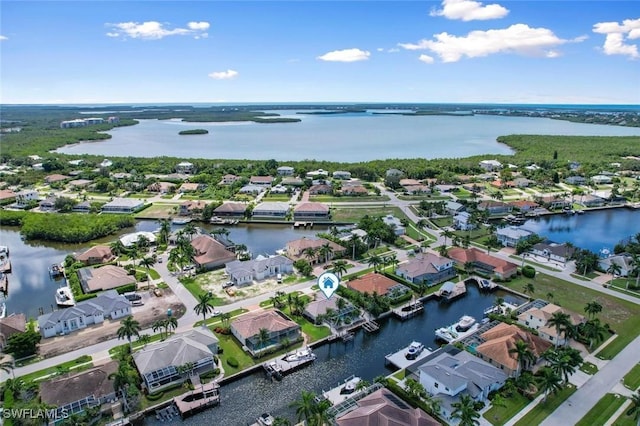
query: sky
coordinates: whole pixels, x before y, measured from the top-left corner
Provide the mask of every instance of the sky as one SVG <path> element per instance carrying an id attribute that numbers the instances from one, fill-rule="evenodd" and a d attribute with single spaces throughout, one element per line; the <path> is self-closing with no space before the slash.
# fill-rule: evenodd
<path id="1" fill-rule="evenodd" d="M 302 1 L 57 1 L 1 0 L 0 5 L 0 104 L 192 103 L 341 102 L 596 104 L 640 104 L 640 8 L 637 1 L 502 1 L 449 0 L 433 1 Z"/>

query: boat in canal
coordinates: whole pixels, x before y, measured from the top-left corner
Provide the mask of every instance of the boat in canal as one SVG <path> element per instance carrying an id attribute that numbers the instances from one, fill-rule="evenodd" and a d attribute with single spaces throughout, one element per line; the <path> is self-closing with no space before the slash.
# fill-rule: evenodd
<path id="1" fill-rule="evenodd" d="M 406 352 L 405 354 L 405 358 L 409 360 L 414 360 L 422 353 L 425 348 L 424 344 L 421 344 L 423 343 L 417 341 L 413 341 L 408 347 Z"/>
<path id="2" fill-rule="evenodd" d="M 464 315 L 456 325 L 456 331 L 460 332 L 464 332 L 469 330 L 476 322 L 476 319 L 470 316 L 466 315 Z"/>
<path id="3" fill-rule="evenodd" d="M 275 420 L 273 416 L 271 414 L 267 413 L 263 413 L 255 420 L 257 421 L 256 425 L 261 426 L 269 426 L 273 425 Z"/>
<path id="4" fill-rule="evenodd" d="M 58 277 L 64 275 L 64 269 L 62 265 L 55 263 L 49 267 L 49 273 L 51 277 Z"/>
<path id="5" fill-rule="evenodd" d="M 75 306 L 75 301 L 72 293 L 70 287 L 64 286 L 66 287 L 61 287 L 56 290 L 55 298 L 58 306 L 64 307 L 68 307 Z"/>
<path id="6" fill-rule="evenodd" d="M 454 324 L 436 329 L 435 332 L 436 338 L 447 343 L 451 343 L 463 339 L 476 331 L 479 327 L 475 318 L 467 315 L 464 315 Z"/>
<path id="7" fill-rule="evenodd" d="M 190 218 L 173 218 L 172 220 L 172 224 L 177 225 L 185 225 L 191 222 L 193 220 Z"/>
<path id="8" fill-rule="evenodd" d="M 317 356 L 308 348 L 302 348 L 284 357 L 284 361 L 291 363 L 296 363 L 315 360 Z"/>
<path id="9" fill-rule="evenodd" d="M 0 319 L 4 318 L 6 317 L 6 313 L 7 309 L 5 301 L 0 304 Z"/>

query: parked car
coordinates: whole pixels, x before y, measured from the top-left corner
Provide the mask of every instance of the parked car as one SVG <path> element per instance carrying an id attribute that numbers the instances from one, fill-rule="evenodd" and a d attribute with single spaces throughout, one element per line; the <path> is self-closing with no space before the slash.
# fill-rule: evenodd
<path id="1" fill-rule="evenodd" d="M 214 317 L 222 315 L 222 311 L 217 309 L 215 309 L 214 311 L 213 309 L 212 316 L 214 316 Z"/>
<path id="2" fill-rule="evenodd" d="M 276 277 L 277 281 L 277 283 L 282 283 L 283 281 L 283 279 L 282 274 L 278 273 Z"/>
<path id="3" fill-rule="evenodd" d="M 223 290 L 224 289 L 228 288 L 230 287 L 234 285 L 235 284 L 231 281 L 228 281 L 226 282 L 222 285 Z"/>

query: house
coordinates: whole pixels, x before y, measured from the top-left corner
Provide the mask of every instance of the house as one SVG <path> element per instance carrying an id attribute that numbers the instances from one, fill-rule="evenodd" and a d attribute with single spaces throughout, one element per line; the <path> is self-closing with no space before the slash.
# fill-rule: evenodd
<path id="1" fill-rule="evenodd" d="M 84 293 L 90 293 L 105 290 L 115 289 L 122 286 L 136 283 L 136 279 L 134 275 L 129 275 L 127 271 L 121 267 L 113 265 L 107 265 L 95 268 L 93 267 L 78 268 L 77 273 Z"/>
<path id="2" fill-rule="evenodd" d="M 413 186 L 422 185 L 422 181 L 414 179 L 406 178 L 404 178 L 399 180 L 399 185 L 404 188 Z"/>
<path id="3" fill-rule="evenodd" d="M 229 280 L 236 285 L 249 284 L 255 280 L 259 281 L 282 274 L 293 273 L 293 261 L 281 255 L 271 256 L 267 257 L 260 255 L 254 259 L 246 261 L 233 260 L 225 265 L 225 273 L 228 274 Z"/>
<path id="4" fill-rule="evenodd" d="M 144 348 L 133 353 L 134 362 L 143 380 L 143 386 L 151 393 L 158 392 L 165 388 L 174 386 L 184 382 L 194 375 L 200 375 L 213 371 L 216 367 L 215 356 L 218 352 L 219 339 L 206 327 L 196 327 L 184 332 L 173 334 L 163 341 L 149 344 Z M 183 371 L 184 365 L 193 365 L 193 371 Z"/>
<path id="5" fill-rule="evenodd" d="M 234 202 L 226 202 L 214 209 L 214 215 L 221 217 L 227 217 L 240 218 L 244 217 L 245 213 L 247 209 L 247 204 Z"/>
<path id="6" fill-rule="evenodd" d="M 329 172 L 322 169 L 318 169 L 318 170 L 308 172 L 305 177 L 309 179 L 311 179 L 326 178 L 329 174 Z"/>
<path id="7" fill-rule="evenodd" d="M 596 207 L 600 207 L 604 205 L 605 203 L 605 199 L 595 195 L 590 194 L 586 194 L 582 196 L 581 196 L 578 204 L 580 204 L 587 208 Z"/>
<path id="8" fill-rule="evenodd" d="M 396 235 L 398 236 L 403 235 L 406 233 L 406 229 L 404 225 L 402 224 L 401 220 L 390 214 L 388 214 L 382 218 L 382 221 L 387 225 L 391 227 Z"/>
<path id="9" fill-rule="evenodd" d="M 189 174 L 194 174 L 196 170 L 194 164 L 186 161 L 183 161 L 176 165 L 175 169 L 176 173 L 184 174 L 191 175 Z"/>
<path id="10" fill-rule="evenodd" d="M 381 426 L 385 425 L 402 426 L 438 426 L 442 424 L 440 423 L 420 408 L 413 408 L 407 404 L 386 388 L 381 388 L 361 398 L 354 401 L 355 406 L 344 414 L 339 414 L 335 421 L 338 426 Z"/>
<path id="11" fill-rule="evenodd" d="M 82 262 L 84 264 L 88 266 L 98 264 L 106 263 L 114 260 L 116 256 L 112 252 L 111 248 L 106 245 L 98 245 L 91 248 L 80 254 L 75 256 L 76 261 Z"/>
<path id="12" fill-rule="evenodd" d="M 503 246 L 508 247 L 515 247 L 519 242 L 524 240 L 533 235 L 533 232 L 518 227 L 512 226 L 496 229 L 496 235 L 497 239 Z"/>
<path id="13" fill-rule="evenodd" d="M 84 179 L 77 179 L 70 181 L 68 184 L 71 189 L 85 188 L 93 182 L 92 180 Z"/>
<path id="14" fill-rule="evenodd" d="M 0 190 L 0 205 L 3 205 L 12 203 L 16 201 L 16 193 L 13 191 L 9 189 L 4 189 L 6 190 Z"/>
<path id="15" fill-rule="evenodd" d="M 346 283 L 347 287 L 361 293 L 367 293 L 371 295 L 375 293 L 381 296 L 387 296 L 393 299 L 397 298 L 410 291 L 410 289 L 404 285 L 382 274 L 373 272 L 351 279 Z"/>
<path id="16" fill-rule="evenodd" d="M 557 195 L 546 196 L 541 198 L 541 202 L 551 210 L 559 209 L 563 209 L 571 207 L 571 201 L 563 198 Z"/>
<path id="17" fill-rule="evenodd" d="M 264 191 L 265 191 L 265 186 L 252 184 L 248 184 L 248 185 L 243 186 L 238 192 L 242 194 L 250 194 L 255 195 L 259 194 Z"/>
<path id="18" fill-rule="evenodd" d="M 499 161 L 495 160 L 483 160 L 479 162 L 479 166 L 483 169 L 490 172 L 498 170 L 502 168 L 504 166 Z"/>
<path id="19" fill-rule="evenodd" d="M 449 193 L 453 192 L 457 189 L 457 185 L 438 184 L 440 185 L 435 185 L 434 188 L 439 192 L 443 194 L 445 193 Z"/>
<path id="20" fill-rule="evenodd" d="M 282 185 L 287 186 L 293 186 L 297 187 L 302 186 L 304 185 L 304 181 L 301 178 L 297 177 L 284 177 L 281 182 Z"/>
<path id="21" fill-rule="evenodd" d="M 366 187 L 359 181 L 350 181 L 342 183 L 341 192 L 342 195 L 351 196 L 355 196 L 368 195 L 368 191 Z"/>
<path id="22" fill-rule="evenodd" d="M 254 207 L 252 213 L 252 217 L 257 218 L 271 218 L 284 219 L 289 211 L 289 204 L 284 202 L 263 202 Z"/>
<path id="23" fill-rule="evenodd" d="M 622 254 L 612 255 L 598 260 L 598 268 L 604 271 L 608 271 L 612 264 L 617 264 L 620 268 L 620 272 L 615 275 L 622 277 L 627 277 L 634 271 L 633 257 L 627 253 L 620 253 Z"/>
<path id="24" fill-rule="evenodd" d="M 286 247 L 286 256 L 295 261 L 301 259 L 309 260 L 311 264 L 319 262 L 324 259 L 318 252 L 322 246 L 327 245 L 333 250 L 331 257 L 333 258 L 342 256 L 345 252 L 346 248 L 331 241 L 323 238 L 309 238 L 303 237 L 303 238 L 287 242 Z M 315 250 L 316 252 L 315 256 L 310 259 L 306 254 L 309 249 Z"/>
<path id="25" fill-rule="evenodd" d="M 403 187 L 405 192 L 408 194 L 412 195 L 423 194 L 427 194 L 432 193 L 432 188 L 427 185 L 413 185 L 411 186 L 407 186 Z"/>
<path id="26" fill-rule="evenodd" d="M 314 195 L 331 194 L 333 193 L 333 189 L 331 185 L 325 184 L 315 184 L 310 187 L 308 191 L 310 195 Z"/>
<path id="27" fill-rule="evenodd" d="M 475 229 L 477 227 L 473 220 L 473 216 L 470 212 L 463 211 L 453 216 L 453 227 L 456 229 L 466 231 Z"/>
<path id="28" fill-rule="evenodd" d="M 155 244 L 156 240 L 156 236 L 154 233 L 146 231 L 139 231 L 132 233 L 126 234 L 121 237 L 120 236 L 120 240 L 125 247 L 130 247 L 139 242 L 143 236 L 150 244 Z"/>
<path id="29" fill-rule="evenodd" d="M 294 172 L 294 168 L 290 166 L 281 166 L 277 168 L 277 175 L 280 176 L 293 176 Z"/>
<path id="30" fill-rule="evenodd" d="M 535 303 L 533 307 L 518 315 L 518 323 L 524 325 L 537 331 L 539 336 L 552 343 L 560 345 L 564 345 L 566 340 L 562 331 L 559 336 L 555 327 L 546 325 L 555 312 L 562 312 L 569 315 L 571 324 L 576 326 L 585 322 L 585 318 L 581 315 L 572 312 L 553 304 L 547 304 L 541 308 L 535 307 Z"/>
<path id="31" fill-rule="evenodd" d="M 323 317 L 328 311 L 335 313 L 336 317 L 343 318 L 351 317 L 352 313 L 357 309 L 348 301 L 336 295 L 336 297 L 326 298 L 322 292 L 317 292 L 314 296 L 314 300 L 308 303 L 305 307 L 303 315 L 315 324 L 320 324 Z M 345 303 L 342 309 L 338 308 L 338 300 L 342 299 Z M 344 302 L 340 302 L 341 305 Z"/>
<path id="32" fill-rule="evenodd" d="M 303 202 L 296 205 L 293 210 L 293 214 L 294 220 L 329 220 L 330 216 L 329 207 L 325 204 L 314 202 Z"/>
<path id="33" fill-rule="evenodd" d="M 465 207 L 463 204 L 453 201 L 447 201 L 445 205 L 445 209 L 450 215 L 454 215 L 461 212 L 465 211 Z"/>
<path id="34" fill-rule="evenodd" d="M 89 213 L 91 210 L 91 202 L 87 200 L 81 202 L 72 207 L 72 212 L 83 213 Z"/>
<path id="35" fill-rule="evenodd" d="M 347 180 L 351 179 L 351 172 L 347 171 L 335 171 L 331 174 L 334 179 Z"/>
<path id="36" fill-rule="evenodd" d="M 194 192 L 198 191 L 203 190 L 207 187 L 206 186 L 205 184 L 198 183 L 184 182 L 186 183 L 182 183 L 178 190 L 179 193 L 185 193 Z"/>
<path id="37" fill-rule="evenodd" d="M 209 235 L 200 235 L 191 240 L 191 245 L 194 249 L 194 253 L 193 260 L 198 268 L 209 270 L 223 265 L 236 259 L 236 254 L 226 249 L 224 245 Z"/>
<path id="38" fill-rule="evenodd" d="M 113 162 L 111 160 L 107 159 L 103 159 L 103 160 L 99 165 L 100 168 L 107 168 L 112 166 L 113 164 Z"/>
<path id="39" fill-rule="evenodd" d="M 177 185 L 171 182 L 156 182 L 152 184 L 151 184 L 147 187 L 147 191 L 162 194 L 166 194 L 174 192 Z"/>
<path id="40" fill-rule="evenodd" d="M 276 310 L 270 310 L 268 311 L 260 311 L 241 315 L 231 322 L 231 332 L 238 340 L 243 347 L 246 347 L 249 352 L 254 356 L 266 350 L 279 347 L 285 339 L 290 342 L 295 342 L 302 338 L 300 326 L 281 312 Z M 262 330 L 266 330 L 266 335 L 264 339 L 260 337 Z"/>
<path id="41" fill-rule="evenodd" d="M 454 263 L 451 259 L 437 255 L 433 253 L 423 253 L 405 263 L 398 266 L 395 272 L 397 275 L 415 284 L 431 286 L 448 280 L 456 275 L 454 267 Z"/>
<path id="42" fill-rule="evenodd" d="M 508 203 L 516 209 L 523 213 L 532 212 L 537 208 L 540 207 L 538 203 L 532 202 L 534 201 L 518 200 L 520 201 L 515 201 Z"/>
<path id="43" fill-rule="evenodd" d="M 585 185 L 587 184 L 587 180 L 586 178 L 582 176 L 574 175 L 575 176 L 570 176 L 565 179 L 565 183 L 572 185 L 578 186 L 579 185 Z"/>
<path id="44" fill-rule="evenodd" d="M 535 183 L 535 181 L 525 178 L 519 177 L 521 178 L 518 178 L 514 179 L 513 183 L 515 187 L 520 188 L 526 188 L 530 186 Z"/>
<path id="45" fill-rule="evenodd" d="M 144 201 L 131 198 L 114 198 L 113 200 L 103 205 L 101 209 L 102 213 L 118 213 L 129 214 L 134 213 L 141 209 L 144 205 Z"/>
<path id="46" fill-rule="evenodd" d="M 535 365 L 541 358 L 545 351 L 549 349 L 552 345 L 550 342 L 528 331 L 526 331 L 515 325 L 503 323 L 499 323 L 498 325 L 486 331 L 479 336 L 483 341 L 475 349 L 476 355 L 481 359 L 499 368 L 507 375 L 512 377 L 519 374 L 520 367 L 518 355 L 514 350 L 517 341 L 524 341 L 535 358 L 531 366 Z"/>
<path id="47" fill-rule="evenodd" d="M 472 265 L 473 269 L 480 274 L 494 276 L 500 279 L 506 279 L 515 276 L 517 272 L 518 265 L 508 261 L 494 257 L 476 248 L 472 248 L 466 249 L 458 247 L 454 247 L 448 251 L 448 256 L 456 262 L 459 267 L 464 268 L 466 264 Z"/>
<path id="48" fill-rule="evenodd" d="M 39 316 L 37 320 L 40 333 L 46 338 L 55 336 L 68 334 L 94 324 L 101 324 L 106 319 L 116 320 L 123 317 L 131 315 L 131 303 L 124 296 L 120 295 L 114 290 L 110 290 L 104 292 L 93 298 L 79 302 L 74 306 L 44 314 Z"/>
<path id="49" fill-rule="evenodd" d="M 39 193 L 34 190 L 22 190 L 15 194 L 16 200 L 17 205 L 22 207 L 28 205 L 30 202 L 39 200 Z"/>
<path id="50" fill-rule="evenodd" d="M 230 185 L 234 183 L 240 179 L 240 177 L 232 174 L 225 174 L 220 182 L 219 185 Z"/>
<path id="51" fill-rule="evenodd" d="M 272 194 L 286 194 L 289 190 L 287 187 L 281 184 L 274 185 L 276 186 L 271 187 L 270 192 Z"/>
<path id="52" fill-rule="evenodd" d="M 489 215 L 493 215 L 508 214 L 513 210 L 513 206 L 509 204 L 499 201 L 484 201 L 479 203 L 477 207 L 478 211 L 488 211 Z"/>
<path id="53" fill-rule="evenodd" d="M 55 418 L 61 419 L 84 412 L 87 408 L 98 407 L 105 405 L 110 406 L 118 397 L 115 390 L 113 375 L 118 369 L 118 361 L 111 361 L 104 364 L 75 374 L 69 373 L 58 376 L 54 375 L 53 378 L 40 382 L 38 393 L 43 404 L 55 408 Z"/>
<path id="54" fill-rule="evenodd" d="M 600 174 L 601 175 L 596 175 L 591 177 L 591 180 L 594 184 L 599 185 L 606 184 L 610 184 L 612 183 L 612 179 L 611 177 L 606 175 Z"/>
<path id="55" fill-rule="evenodd" d="M 530 251 L 534 255 L 544 257 L 550 260 L 558 262 L 566 263 L 573 255 L 575 251 L 575 248 L 569 246 L 565 243 L 561 244 L 546 242 L 541 242 L 533 245 Z"/>
<path id="56" fill-rule="evenodd" d="M 271 176 L 251 176 L 250 180 L 250 184 L 255 185 L 266 187 L 271 186 L 274 180 L 275 179 Z"/>
<path id="57" fill-rule="evenodd" d="M 426 391 L 441 401 L 441 415 L 445 418 L 450 420 L 454 409 L 453 404 L 457 402 L 463 394 L 469 395 L 474 401 L 485 402 L 490 392 L 500 389 L 505 383 L 507 376 L 503 371 L 464 350 L 458 349 L 450 344 L 428 355 L 418 368 L 417 374 L 420 382 Z"/>
<path id="58" fill-rule="evenodd" d="M 207 205 L 205 201 L 199 200 L 192 200 L 181 203 L 179 210 L 179 215 L 184 216 L 190 216 L 199 215 L 203 212 Z"/>
<path id="59" fill-rule="evenodd" d="M 17 333 L 22 333 L 26 331 L 26 318 L 25 314 L 21 313 L 13 313 L 3 318 L 0 318 L 0 350 L 2 350 L 7 342 L 7 339 L 11 336 Z"/>
<path id="60" fill-rule="evenodd" d="M 53 175 L 49 175 L 44 178 L 45 182 L 45 183 L 50 184 L 60 182 L 62 182 L 69 179 L 70 177 L 65 175 L 59 174 L 51 174 Z"/>
<path id="61" fill-rule="evenodd" d="M 52 196 L 50 196 L 41 201 L 38 203 L 40 211 L 54 211 L 57 198 L 58 197 Z"/>

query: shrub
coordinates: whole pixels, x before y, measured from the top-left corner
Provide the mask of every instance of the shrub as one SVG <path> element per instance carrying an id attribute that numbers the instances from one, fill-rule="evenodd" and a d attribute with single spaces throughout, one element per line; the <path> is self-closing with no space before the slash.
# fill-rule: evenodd
<path id="1" fill-rule="evenodd" d="M 522 268 L 522 275 L 527 278 L 534 278 L 536 273 L 535 268 L 529 265 L 527 265 Z"/>
<path id="2" fill-rule="evenodd" d="M 74 360 L 74 361 L 76 364 L 80 364 L 84 363 L 89 362 L 92 360 L 91 356 L 87 355 L 83 355 Z"/>
<path id="3" fill-rule="evenodd" d="M 122 294 L 130 292 L 134 292 L 136 289 L 136 283 L 132 283 L 130 284 L 124 285 L 119 287 L 116 289 L 118 293 L 118 294 Z"/>
<path id="4" fill-rule="evenodd" d="M 164 394 L 161 390 L 160 392 L 152 393 L 147 395 L 146 398 L 150 401 L 156 401 L 163 397 Z"/>
<path id="5" fill-rule="evenodd" d="M 239 366 L 239 362 L 233 357 L 229 357 L 227 360 L 227 364 L 231 367 L 233 368 L 237 368 Z"/>

